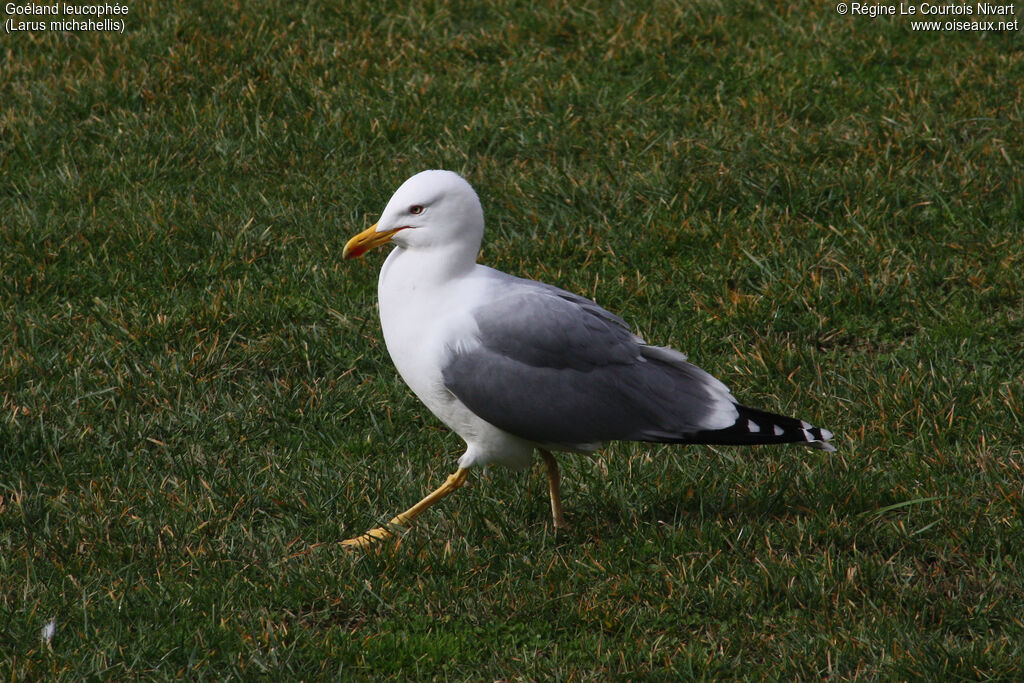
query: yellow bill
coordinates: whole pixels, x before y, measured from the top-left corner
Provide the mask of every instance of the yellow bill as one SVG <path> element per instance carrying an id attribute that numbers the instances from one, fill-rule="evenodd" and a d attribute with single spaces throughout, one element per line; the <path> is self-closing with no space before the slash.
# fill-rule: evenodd
<path id="1" fill-rule="evenodd" d="M 343 250 L 343 259 L 357 258 L 369 251 L 390 241 L 395 233 L 402 229 L 401 227 L 390 230 L 378 232 L 377 227 L 378 223 L 374 225 L 354 236 L 348 241 Z"/>

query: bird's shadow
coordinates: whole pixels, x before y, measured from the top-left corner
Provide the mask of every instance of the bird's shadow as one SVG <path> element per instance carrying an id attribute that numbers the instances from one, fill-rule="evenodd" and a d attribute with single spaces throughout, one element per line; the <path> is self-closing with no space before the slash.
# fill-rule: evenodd
<path id="1" fill-rule="evenodd" d="M 599 538 L 608 540 L 633 536 L 642 527 L 679 529 L 698 528 L 711 522 L 723 526 L 786 524 L 803 517 L 819 515 L 824 511 L 839 519 L 859 515 L 857 497 L 850 488 L 833 478 L 828 486 L 821 486 L 798 458 L 787 464 L 784 459 L 776 461 L 771 473 L 743 474 L 745 468 L 760 467 L 761 463 L 730 457 L 726 459 L 737 467 L 720 472 L 714 461 L 688 473 L 676 472 L 679 477 L 661 476 L 654 486 L 637 471 L 625 477 L 616 475 L 597 479 L 569 467 L 563 468 L 563 503 L 570 529 L 557 531 L 552 527 L 543 472 L 539 468 L 531 472 L 527 481 L 520 483 L 520 500 L 515 504 L 523 507 L 520 520 L 529 525 L 547 525 L 559 541 L 578 542 Z"/>

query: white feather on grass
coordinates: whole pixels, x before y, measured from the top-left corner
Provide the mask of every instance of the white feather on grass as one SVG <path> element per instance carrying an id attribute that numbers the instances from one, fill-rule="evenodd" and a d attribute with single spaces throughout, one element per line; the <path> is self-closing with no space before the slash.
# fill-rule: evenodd
<path id="1" fill-rule="evenodd" d="M 55 618 L 51 618 L 43 627 L 41 631 L 41 639 L 44 644 L 50 645 L 56 631 L 56 622 Z"/>

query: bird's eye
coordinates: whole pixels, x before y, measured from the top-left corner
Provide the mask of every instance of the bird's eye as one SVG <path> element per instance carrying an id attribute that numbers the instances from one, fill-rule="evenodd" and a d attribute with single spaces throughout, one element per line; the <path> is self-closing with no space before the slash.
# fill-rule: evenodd
<path id="1" fill-rule="evenodd" d="M 424 207 L 421 205 L 414 205 L 409 208 L 409 213 L 416 215 L 420 214 L 424 211 Z"/>

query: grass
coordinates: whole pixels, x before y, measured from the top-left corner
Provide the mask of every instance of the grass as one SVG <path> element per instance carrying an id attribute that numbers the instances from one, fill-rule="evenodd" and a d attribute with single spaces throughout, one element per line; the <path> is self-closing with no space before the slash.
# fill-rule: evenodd
<path id="1" fill-rule="evenodd" d="M 820 3 L 429 2 L 302 4 L 268 1 L 222 6 L 185 2 L 131 4 L 124 33 L 7 33 L 0 58 L 0 672 L 5 680 L 169 678 L 556 680 L 646 679 L 1015 679 L 1024 665 L 1022 542 L 1024 368 L 1022 54 L 1020 34 L 912 32 L 903 18 L 842 17 Z M 372 221 L 403 178 L 428 166 L 456 169 L 478 187 L 488 217 L 485 262 L 595 297 L 653 341 L 682 348 L 749 403 L 799 416 L 836 431 L 839 452 L 611 445 L 598 455 L 562 457 L 569 534 L 551 533 L 543 474 L 491 471 L 431 512 L 401 544 L 351 555 L 335 544 L 403 510 L 452 471 L 460 445 L 399 382 L 382 343 L 374 305 L 378 256 L 342 264 L 343 242 Z M 40 632 L 52 618 L 56 635 L 45 643 Z"/>

